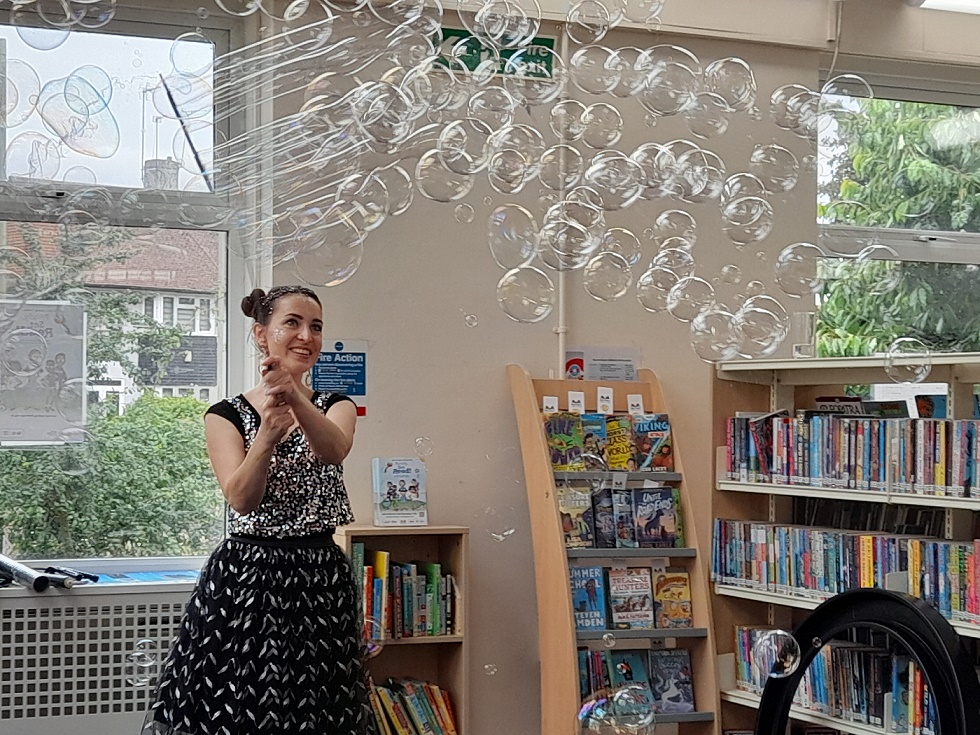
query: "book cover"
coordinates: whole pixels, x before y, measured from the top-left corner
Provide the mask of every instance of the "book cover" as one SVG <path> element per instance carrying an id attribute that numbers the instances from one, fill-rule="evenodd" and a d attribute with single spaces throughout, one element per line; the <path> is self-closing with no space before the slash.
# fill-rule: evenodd
<path id="1" fill-rule="evenodd" d="M 616 548 L 637 548 L 636 525 L 633 509 L 632 491 L 624 488 L 612 490 L 613 513 L 616 530 Z"/>
<path id="2" fill-rule="evenodd" d="M 614 651 L 610 652 L 610 677 L 613 690 L 618 691 L 628 688 L 629 694 L 617 701 L 616 712 L 627 717 L 648 715 L 652 711 L 656 711 L 654 695 L 648 679 L 643 652 L 638 650 Z"/>
<path id="3" fill-rule="evenodd" d="M 660 487 L 656 488 L 633 488 L 633 513 L 635 518 L 636 540 L 639 548 L 650 548 L 671 547 L 675 545 L 677 528 L 673 490 L 669 487 Z"/>
<path id="4" fill-rule="evenodd" d="M 586 469 L 600 471 L 608 469 L 607 450 L 606 414 L 592 413 L 585 413 L 581 415 L 583 439 L 583 459 Z"/>
<path id="5" fill-rule="evenodd" d="M 672 449 L 672 440 L 669 419 L 667 414 L 646 414 L 632 416 L 634 443 L 634 463 L 637 471 L 668 472 L 674 472 L 674 465 Z"/>
<path id="6" fill-rule="evenodd" d="M 612 490 L 605 482 L 600 488 L 591 494 L 592 506 L 592 515 L 594 526 L 594 547 L 599 548 L 617 548 L 617 531 L 612 494 Z"/>
<path id="7" fill-rule="evenodd" d="M 608 593 L 611 618 L 611 628 L 623 630 L 630 629 L 654 629 L 654 616 L 653 593 L 650 568 L 636 567 L 612 567 L 608 574 Z"/>
<path id="8" fill-rule="evenodd" d="M 685 572 L 661 572 L 654 575 L 653 581 L 657 628 L 688 628 L 693 627 L 693 615 L 689 574 Z"/>
<path id="9" fill-rule="evenodd" d="M 603 567 L 571 566 L 569 569 L 573 611 L 577 630 L 602 630 L 607 628 L 606 603 L 606 597 Z"/>
<path id="10" fill-rule="evenodd" d="M 691 712 L 695 710 L 690 652 L 686 649 L 668 649 L 664 650 L 650 650 L 649 655 L 649 679 L 654 702 L 653 707 L 655 713 L 682 713 Z"/>
<path id="11" fill-rule="evenodd" d="M 759 479 L 772 482 L 772 470 L 774 457 L 773 452 L 773 419 L 787 417 L 789 413 L 785 410 L 779 410 L 774 412 L 750 419 L 748 423 L 750 437 L 759 463 Z M 860 407 L 860 402 L 856 405 Z"/>
<path id="12" fill-rule="evenodd" d="M 631 471 L 635 470 L 633 433 L 631 417 L 627 414 L 612 414 L 606 416 L 607 462 L 609 469 L 613 471 Z"/>
<path id="13" fill-rule="evenodd" d="M 387 458 L 375 457 L 372 461 L 372 470 L 374 493 L 374 525 L 379 526 L 423 526 L 428 524 L 425 463 L 417 458 Z"/>
<path id="14" fill-rule="evenodd" d="M 591 489 L 587 486 L 566 483 L 557 485 L 556 492 L 566 548 L 588 548 L 594 546 L 594 526 Z"/>
<path id="15" fill-rule="evenodd" d="M 544 426 L 552 467 L 554 472 L 581 471 L 585 470 L 585 464 L 582 456 L 583 446 L 582 420 L 580 415 L 572 412 L 557 412 L 544 415 Z"/>

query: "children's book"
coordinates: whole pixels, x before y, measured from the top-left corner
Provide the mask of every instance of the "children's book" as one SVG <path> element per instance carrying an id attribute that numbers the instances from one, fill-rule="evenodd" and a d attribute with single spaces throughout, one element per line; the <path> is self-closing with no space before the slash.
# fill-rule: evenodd
<path id="1" fill-rule="evenodd" d="M 614 520 L 616 529 L 616 548 L 637 548 L 636 529 L 635 517 L 633 511 L 632 491 L 628 489 L 615 489 L 611 491 L 612 499 Z"/>
<path id="2" fill-rule="evenodd" d="M 615 710 L 618 714 L 628 716 L 647 715 L 656 709 L 654 697 L 647 674 L 643 652 L 638 650 L 629 650 L 619 651 L 613 650 L 610 656 L 610 677 L 613 690 L 621 692 L 628 690 L 626 696 L 617 697 Z"/>
<path id="3" fill-rule="evenodd" d="M 606 597 L 603 567 L 572 566 L 569 568 L 573 610 L 577 630 L 603 630 L 607 628 L 606 604 Z"/>
<path id="4" fill-rule="evenodd" d="M 590 413 L 581 414 L 583 438 L 583 459 L 587 470 L 595 470 L 600 471 L 608 469 L 607 450 L 606 414 Z"/>
<path id="5" fill-rule="evenodd" d="M 559 483 L 556 491 L 566 548 L 588 548 L 594 546 L 594 526 L 591 489 L 587 486 Z"/>
<path id="6" fill-rule="evenodd" d="M 688 572 L 659 572 L 654 575 L 653 581 L 657 628 L 693 628 L 692 602 L 689 576 Z"/>
<path id="7" fill-rule="evenodd" d="M 654 629 L 654 611 L 653 592 L 650 568 L 636 567 L 612 567 L 608 574 L 608 591 L 611 620 L 611 628 L 623 630 L 628 629 Z"/>
<path id="8" fill-rule="evenodd" d="M 594 528 L 594 544 L 596 548 L 617 548 L 617 535 L 612 494 L 612 489 L 607 484 L 603 484 L 599 489 L 592 493 L 592 505 Z"/>
<path id="9" fill-rule="evenodd" d="M 767 481 L 772 481 L 773 453 L 773 419 L 787 417 L 789 413 L 785 410 L 779 410 L 749 420 L 748 425 L 751 442 L 757 456 L 759 465 L 759 474 Z"/>
<path id="10" fill-rule="evenodd" d="M 608 469 L 614 471 L 632 471 L 636 468 L 633 449 L 634 449 L 632 421 L 628 414 L 611 414 L 606 417 L 606 449 Z"/>
<path id="11" fill-rule="evenodd" d="M 425 463 L 417 458 L 385 458 L 375 457 L 372 461 L 372 470 L 374 494 L 374 525 L 379 526 L 423 526 L 428 525 Z"/>
<path id="12" fill-rule="evenodd" d="M 667 414 L 646 414 L 633 416 L 634 454 L 635 467 L 638 471 L 673 472 L 674 468 L 671 433 L 669 419 Z"/>
<path id="13" fill-rule="evenodd" d="M 633 488 L 633 511 L 635 519 L 636 539 L 638 546 L 642 548 L 675 547 L 677 529 L 676 514 L 673 489 L 669 487 L 658 487 L 654 488 Z"/>
<path id="14" fill-rule="evenodd" d="M 690 652 L 686 649 L 649 650 L 649 679 L 654 702 L 653 707 L 655 713 L 682 713 L 691 712 L 695 710 Z"/>
<path id="15" fill-rule="evenodd" d="M 544 426 L 553 472 L 585 471 L 585 464 L 582 457 L 583 447 L 582 421 L 580 414 L 569 412 L 558 412 L 544 414 Z"/>

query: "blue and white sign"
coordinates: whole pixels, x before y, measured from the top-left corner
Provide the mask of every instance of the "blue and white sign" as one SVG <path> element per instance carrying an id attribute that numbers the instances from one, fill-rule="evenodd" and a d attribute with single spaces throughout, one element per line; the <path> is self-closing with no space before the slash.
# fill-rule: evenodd
<path id="1" fill-rule="evenodd" d="M 360 340 L 338 340 L 332 341 L 325 339 L 323 348 L 317 361 L 311 371 L 311 386 L 315 391 L 340 393 L 351 397 L 359 406 L 358 414 L 363 416 L 367 403 L 366 375 L 367 361 L 367 342 Z"/>

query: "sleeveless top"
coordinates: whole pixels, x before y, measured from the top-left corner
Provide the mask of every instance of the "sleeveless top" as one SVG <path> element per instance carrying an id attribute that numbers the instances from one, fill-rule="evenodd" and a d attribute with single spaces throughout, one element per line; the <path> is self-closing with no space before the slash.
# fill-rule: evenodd
<path id="1" fill-rule="evenodd" d="M 354 520 L 343 478 L 342 465 L 325 464 L 318 460 L 301 428 L 297 427 L 277 444 L 270 460 L 264 496 L 257 508 L 244 516 L 228 506 L 228 530 L 230 534 L 275 538 L 289 538 L 329 532 L 335 527 L 348 524 Z M 258 412 L 242 394 L 213 404 L 206 413 L 218 415 L 234 424 L 243 438 L 246 451 L 251 447 L 262 420 Z M 344 395 L 315 393 L 310 399 L 324 414 L 337 402 L 351 399 Z"/>

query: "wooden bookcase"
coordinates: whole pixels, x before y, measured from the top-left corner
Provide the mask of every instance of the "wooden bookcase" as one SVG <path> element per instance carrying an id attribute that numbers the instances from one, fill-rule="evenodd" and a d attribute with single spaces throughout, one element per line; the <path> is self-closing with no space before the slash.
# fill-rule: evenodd
<path id="1" fill-rule="evenodd" d="M 945 539 L 972 539 L 972 514 L 980 509 L 980 499 L 861 490 L 821 488 L 796 485 L 736 482 L 725 479 L 726 419 L 739 411 L 770 411 L 812 406 L 816 397 L 824 395 L 843 395 L 845 385 L 891 382 L 884 369 L 884 357 L 733 361 L 717 364 L 713 392 L 713 442 L 717 450 L 715 460 L 716 489 L 712 499 L 712 517 L 780 523 L 790 521 L 793 497 L 810 497 L 943 508 L 945 517 Z M 715 584 L 712 594 L 713 625 L 719 654 L 719 682 L 722 702 L 721 723 L 725 729 L 753 727 L 760 696 L 734 687 L 734 625 L 769 626 L 792 630 L 802 617 L 817 606 L 820 601 L 728 585 Z M 934 355 L 928 381 L 948 383 L 948 418 L 971 418 L 973 385 L 980 382 L 980 354 Z M 827 726 L 852 735 L 884 735 L 883 728 L 842 720 L 793 706 L 791 717 L 800 722 Z M 954 622 L 953 626 L 961 636 L 980 639 L 980 626 Z M 901 360 L 914 365 L 915 356 Z"/>
<path id="2" fill-rule="evenodd" d="M 393 639 L 384 641 L 379 655 L 369 660 L 368 667 L 374 680 L 380 684 L 388 678 L 414 678 L 435 683 L 450 694 L 460 735 L 467 735 L 469 707 L 467 617 L 467 562 L 469 529 L 461 526 L 381 527 L 357 524 L 338 528 L 335 537 L 336 543 L 350 555 L 353 542 L 363 542 L 366 552 L 381 550 L 390 552 L 393 562 L 439 562 L 444 573 L 453 574 L 459 588 L 456 616 L 456 629 L 453 635 Z"/>
<path id="3" fill-rule="evenodd" d="M 657 715 L 658 731 L 669 723 L 690 735 L 706 735 L 720 732 L 714 714 L 720 706 L 716 677 L 714 639 L 710 616 L 707 560 L 701 557 L 703 547 L 698 544 L 694 514 L 698 506 L 710 508 L 708 493 L 702 498 L 693 497 L 688 487 L 683 484 L 683 437 L 674 437 L 675 473 L 669 476 L 633 472 L 630 479 L 660 479 L 674 484 L 681 483 L 682 511 L 688 549 L 566 549 L 555 491 L 556 485 L 542 419 L 542 396 L 558 396 L 561 410 L 567 410 L 567 391 L 584 391 L 587 411 L 596 411 L 596 390 L 600 385 L 614 389 L 614 412 L 627 414 L 627 395 L 642 394 L 646 412 L 670 413 L 656 378 L 650 370 L 639 370 L 639 380 L 600 382 L 532 379 L 523 367 L 511 364 L 507 369 L 516 415 L 523 459 L 531 525 L 538 612 L 538 643 L 540 663 L 541 735 L 579 735 L 577 716 L 581 703 L 576 649 L 583 646 L 603 647 L 602 633 L 577 633 L 574 624 L 569 577 L 569 564 L 642 564 L 642 560 L 668 558 L 671 567 L 681 566 L 690 573 L 694 626 L 689 632 L 671 631 L 671 639 L 666 641 L 664 631 L 613 631 L 617 648 L 639 648 L 678 644 L 690 649 L 694 675 L 695 701 L 698 711 L 689 715 Z M 586 478 L 593 473 L 574 473 Z"/>

